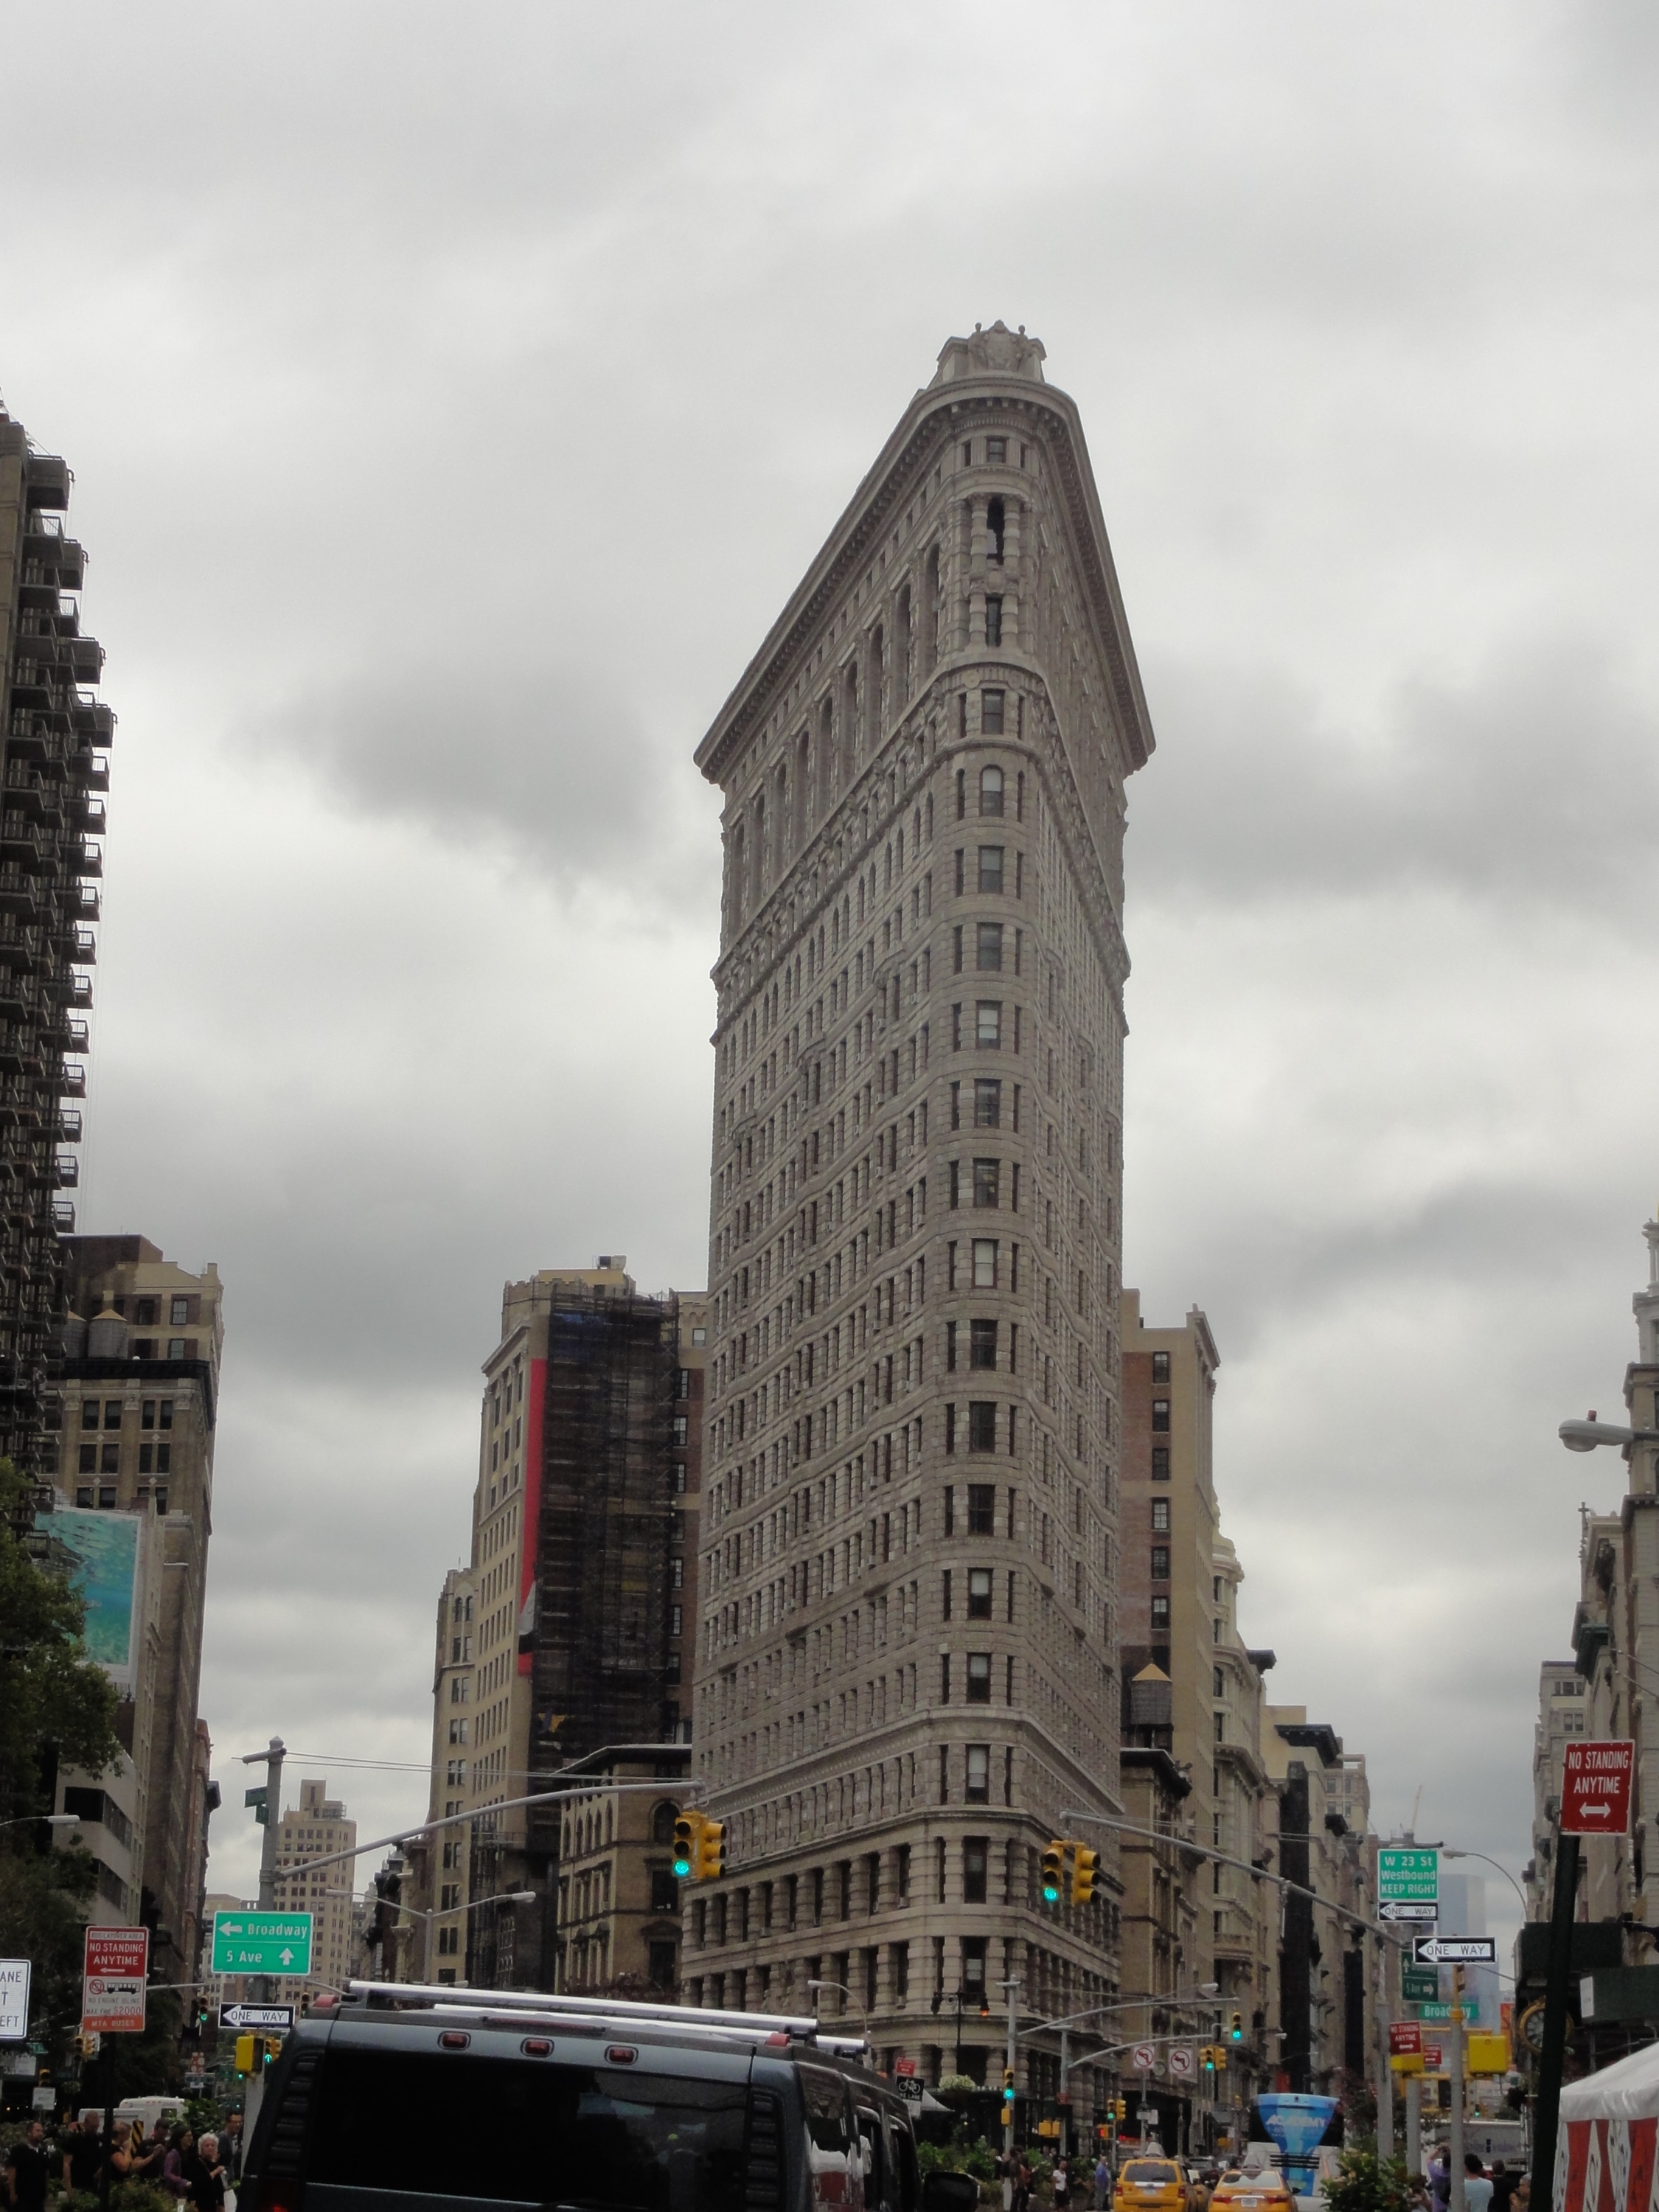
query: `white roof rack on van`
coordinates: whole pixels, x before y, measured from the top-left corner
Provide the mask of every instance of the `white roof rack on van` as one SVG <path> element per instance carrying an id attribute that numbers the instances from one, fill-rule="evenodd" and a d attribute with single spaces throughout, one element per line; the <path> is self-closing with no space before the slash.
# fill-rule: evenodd
<path id="1" fill-rule="evenodd" d="M 352 1980 L 346 1984 L 349 1995 L 376 2001 L 526 2020 L 615 2022 L 619 2028 L 657 2023 L 682 2033 L 732 2035 L 758 2042 L 779 2034 L 848 2057 L 866 2057 L 869 2047 L 863 2037 L 828 2033 L 812 2016 L 729 2011 L 573 1994 L 553 1995 L 526 1990 L 481 1990 L 449 1984 L 437 1985 Z"/>

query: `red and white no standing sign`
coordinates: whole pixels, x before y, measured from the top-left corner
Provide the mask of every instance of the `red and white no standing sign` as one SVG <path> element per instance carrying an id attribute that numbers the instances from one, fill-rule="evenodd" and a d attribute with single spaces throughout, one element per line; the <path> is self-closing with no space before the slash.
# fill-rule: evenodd
<path id="1" fill-rule="evenodd" d="M 1394 2021 L 1388 2026 L 1390 2057 L 1405 2057 L 1421 2056 L 1423 2046 L 1420 2023 L 1414 2021 Z"/>
<path id="2" fill-rule="evenodd" d="M 1624 1835 L 1629 1832 L 1632 1808 L 1635 1745 L 1630 1741 L 1570 1741 L 1565 1745 L 1559 1828 L 1562 1835 Z"/>
<path id="3" fill-rule="evenodd" d="M 85 1934 L 82 2028 L 83 2033 L 143 2033 L 146 2023 L 145 2006 L 149 1932 L 143 1927 L 86 1928 Z"/>

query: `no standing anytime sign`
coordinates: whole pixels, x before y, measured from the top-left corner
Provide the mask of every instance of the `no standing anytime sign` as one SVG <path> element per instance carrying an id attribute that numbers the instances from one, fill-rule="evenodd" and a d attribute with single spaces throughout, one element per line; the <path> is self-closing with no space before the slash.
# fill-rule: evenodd
<path id="1" fill-rule="evenodd" d="M 1562 1835 L 1625 1835 L 1630 1831 L 1635 1746 L 1628 1741 L 1568 1742 L 1565 1747 L 1559 1827 Z"/>

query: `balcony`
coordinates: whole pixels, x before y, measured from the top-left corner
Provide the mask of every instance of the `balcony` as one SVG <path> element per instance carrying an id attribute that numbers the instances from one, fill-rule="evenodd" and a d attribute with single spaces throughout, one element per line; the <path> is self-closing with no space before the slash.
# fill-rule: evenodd
<path id="1" fill-rule="evenodd" d="M 101 645 L 94 639 L 77 635 L 70 643 L 66 659 L 74 680 L 79 684 L 95 684 L 100 680 L 105 657 Z"/>
<path id="2" fill-rule="evenodd" d="M 89 840 L 83 840 L 76 864 L 78 873 L 82 877 L 100 878 L 102 872 L 101 847 Z"/>
<path id="3" fill-rule="evenodd" d="M 58 995 L 61 1003 L 78 1011 L 90 1011 L 93 1005 L 93 988 L 90 978 L 72 975 L 59 988 Z"/>
<path id="4" fill-rule="evenodd" d="M 83 1053 L 89 1050 L 89 1029 L 86 1023 L 70 1019 L 54 1025 L 54 1035 L 62 1039 L 62 1049 Z"/>
<path id="5" fill-rule="evenodd" d="M 70 1153 L 59 1153 L 55 1156 L 53 1170 L 54 1181 L 59 1188 L 75 1188 L 78 1186 L 79 1162 L 76 1155 Z"/>
<path id="6" fill-rule="evenodd" d="M 58 1081 L 60 1096 L 79 1098 L 84 1098 L 87 1091 L 87 1077 L 85 1066 L 80 1063 L 67 1062 L 63 1065 Z"/>
<path id="7" fill-rule="evenodd" d="M 73 931 L 70 956 L 76 962 L 85 964 L 94 964 L 97 957 L 97 941 L 95 933 L 90 927 L 76 925 Z M 0 937 L 0 944 L 3 944 L 3 939 Z"/>
<path id="8" fill-rule="evenodd" d="M 41 510 L 64 510 L 67 506 L 73 476 L 62 457 L 31 453 L 26 463 L 27 506 L 32 514 Z"/>
<path id="9" fill-rule="evenodd" d="M 33 968 L 40 957 L 42 937 L 40 928 L 24 922 L 15 913 L 0 913 L 0 956 L 15 966 L 23 963 Z"/>
<path id="10" fill-rule="evenodd" d="M 82 1140 L 82 1116 L 77 1109 L 58 1109 L 54 1118 L 54 1133 L 58 1142 L 78 1143 Z"/>
<path id="11" fill-rule="evenodd" d="M 75 887 L 76 895 L 72 910 L 82 921 L 98 921 L 100 911 L 100 896 L 96 886 L 82 884 Z"/>
<path id="12" fill-rule="evenodd" d="M 64 1199 L 54 1199 L 52 1203 L 52 1218 L 53 1228 L 60 1234 L 70 1235 L 75 1233 L 76 1213 L 74 1201 Z"/>
<path id="13" fill-rule="evenodd" d="M 107 793 L 109 787 L 109 764 L 107 757 L 88 749 L 76 753 L 70 763 L 75 782 L 84 790 Z"/>
<path id="14" fill-rule="evenodd" d="M 86 832 L 99 835 L 106 834 L 107 827 L 106 810 L 101 798 L 89 796 L 83 799 L 79 809 L 81 818 L 80 827 Z"/>
<path id="15" fill-rule="evenodd" d="M 116 720 L 113 710 L 87 695 L 78 695 L 72 722 L 75 731 L 85 743 L 106 744 L 112 743 Z"/>

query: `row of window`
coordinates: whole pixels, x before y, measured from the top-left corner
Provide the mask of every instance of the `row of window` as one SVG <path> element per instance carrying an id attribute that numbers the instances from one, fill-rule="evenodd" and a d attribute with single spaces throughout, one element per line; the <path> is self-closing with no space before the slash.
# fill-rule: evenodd
<path id="1" fill-rule="evenodd" d="M 124 1400 L 112 1399 L 101 1401 L 101 1425 L 100 1400 L 88 1399 L 82 1401 L 81 1411 L 81 1429 L 117 1431 L 122 1426 Z M 172 1399 L 146 1399 L 141 1401 L 139 1426 L 143 1430 L 169 1430 L 173 1427 L 175 1401 Z"/>
<path id="2" fill-rule="evenodd" d="M 119 1441 L 106 1441 L 100 1445 L 83 1442 L 79 1447 L 78 1472 L 83 1475 L 96 1473 L 112 1475 L 119 1472 L 121 1446 Z M 143 1474 L 170 1473 L 170 1443 L 152 1443 L 145 1441 L 138 1446 L 138 1473 Z"/>
<path id="3" fill-rule="evenodd" d="M 76 1504 L 78 1508 L 106 1510 L 117 1510 L 118 1504 L 118 1486 L 112 1483 L 104 1483 L 95 1486 L 82 1483 L 76 1490 Z M 158 1486 L 154 1492 L 154 1506 L 156 1513 L 165 1515 L 169 1510 L 167 1489 Z M 149 1503 L 147 1486 L 141 1486 L 134 1502 L 134 1510 L 143 1510 Z"/>

